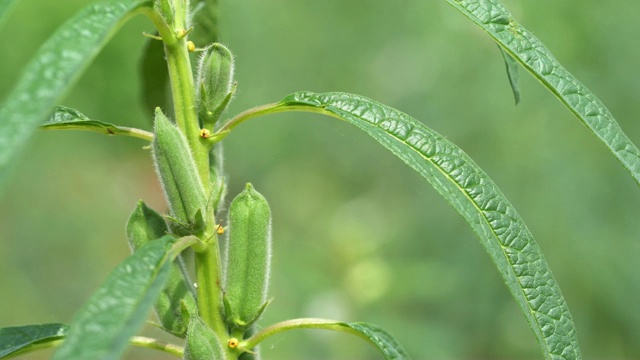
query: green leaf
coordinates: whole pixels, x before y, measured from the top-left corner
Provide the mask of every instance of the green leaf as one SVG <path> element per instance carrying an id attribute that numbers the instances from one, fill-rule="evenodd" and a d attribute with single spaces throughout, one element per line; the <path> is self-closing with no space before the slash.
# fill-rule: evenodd
<path id="1" fill-rule="evenodd" d="M 516 106 L 519 103 L 520 99 L 519 74 L 518 67 L 519 66 L 516 60 L 499 46 L 498 47 L 505 63 L 507 74 L 514 97 Z"/>
<path id="2" fill-rule="evenodd" d="M 4 358 L 10 355 L 29 351 L 29 349 L 43 344 L 62 339 L 67 334 L 67 326 L 63 324 L 51 323 L 53 324 L 32 325 L 13 327 L 0 328 L 0 359 Z"/>
<path id="3" fill-rule="evenodd" d="M 7 17 L 11 9 L 17 2 L 18 1 L 12 0 L 0 0 L 0 27 L 2 26 Z"/>
<path id="4" fill-rule="evenodd" d="M 169 252 L 176 239 L 168 235 L 146 244 L 116 267 L 101 286 L 77 314 L 70 325 L 68 336 L 63 344 L 54 355 L 53 360 L 118 359 L 125 349 L 131 336 L 135 334 L 143 324 L 168 279 L 172 264 L 172 260 Z"/>
<path id="5" fill-rule="evenodd" d="M 27 141 L 33 131 L 49 114 L 55 104 L 72 86 L 87 66 L 112 35 L 117 27 L 138 10 L 152 5 L 149 0 L 109 0 L 89 6 L 60 27 L 39 50 L 30 63 L 26 65 L 22 76 L 0 109 L 0 186 L 7 179 L 8 167 Z"/>
<path id="6" fill-rule="evenodd" d="M 46 122 L 40 127 L 45 130 L 83 130 L 95 132 L 107 135 L 123 135 L 136 137 L 151 141 L 153 137 L 152 133 L 143 130 L 119 126 L 96 120 L 92 120 L 77 110 L 62 106 L 56 106 L 54 111 Z"/>
<path id="7" fill-rule="evenodd" d="M 156 107 L 168 110 L 168 106 L 170 102 L 169 74 L 165 58 L 163 42 L 152 38 L 148 38 L 140 64 L 140 71 L 142 82 L 141 94 L 143 102 L 147 109 L 150 115 L 153 115 Z M 153 116 L 148 119 L 152 120 Z"/>
<path id="8" fill-rule="evenodd" d="M 462 150 L 439 134 L 404 113 L 361 96 L 341 93 L 316 94 L 307 92 L 291 94 L 281 101 L 279 107 L 318 112 L 342 119 L 363 130 L 400 158 L 421 175 L 444 197 L 469 224 L 487 250 L 528 321 L 543 351 L 545 358 L 576 359 L 581 357 L 573 321 L 561 292 L 536 242 L 515 209 L 485 172 L 478 167 Z"/>
<path id="9" fill-rule="evenodd" d="M 219 42 L 218 25 L 219 13 L 218 4 L 218 0 L 198 0 L 200 1 L 195 1 L 191 15 L 193 30 L 189 38 L 199 47 L 205 47 L 214 42 Z"/>
<path id="10" fill-rule="evenodd" d="M 344 323 L 344 325 L 356 331 L 362 335 L 374 345 L 375 345 L 380 352 L 384 355 L 385 360 L 397 360 L 408 359 L 410 358 L 406 351 L 394 337 L 380 327 L 371 324 L 361 323 Z"/>
<path id="11" fill-rule="evenodd" d="M 568 108 L 602 141 L 629 172 L 636 182 L 640 185 L 640 151 L 630 140 L 622 130 L 610 112 L 594 94 L 559 63 L 541 41 L 515 21 L 511 14 L 499 0 L 447 0 L 447 2 L 457 9 L 492 37 L 498 44 L 546 87 Z"/>

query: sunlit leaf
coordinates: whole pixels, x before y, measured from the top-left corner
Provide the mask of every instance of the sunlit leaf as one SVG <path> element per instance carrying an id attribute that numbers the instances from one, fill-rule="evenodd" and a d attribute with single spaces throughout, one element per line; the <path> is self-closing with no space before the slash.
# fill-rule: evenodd
<path id="1" fill-rule="evenodd" d="M 0 186 L 6 180 L 9 166 L 39 124 L 45 120 L 58 100 L 70 89 L 86 67 L 102 48 L 118 26 L 138 10 L 152 5 L 150 0 L 110 0 L 89 6 L 60 27 L 45 43 L 24 69 L 22 76 L 13 90 L 0 108 Z"/>
<path id="2" fill-rule="evenodd" d="M 176 239 L 168 235 L 147 243 L 122 262 L 113 270 L 105 281 L 76 315 L 70 325 L 66 340 L 54 355 L 53 360 L 119 359 L 130 339 L 140 328 L 151 311 L 156 300 L 168 280 L 172 264 L 172 259 L 168 252 Z"/>
<path id="3" fill-rule="evenodd" d="M 561 292 L 535 240 L 516 211 L 491 179 L 462 150 L 439 134 L 404 113 L 361 96 L 341 93 L 317 94 L 305 92 L 289 95 L 276 107 L 322 113 L 342 119 L 363 130 L 424 177 L 456 210 L 468 223 L 485 247 L 532 328 L 546 359 L 577 359 L 581 357 L 573 321 Z"/>
<path id="4" fill-rule="evenodd" d="M 44 343 L 60 340 L 67 334 L 67 325 L 54 323 L 52 324 L 30 325 L 24 326 L 0 328 L 0 359 L 19 352 L 27 352 L 31 348 Z"/>
<path id="5" fill-rule="evenodd" d="M 594 94 L 559 63 L 541 41 L 515 21 L 511 14 L 499 0 L 447 0 L 447 2 L 457 9 L 491 36 L 498 44 L 546 87 L 568 108 L 599 138 L 630 173 L 636 182 L 640 185 L 640 151 L 630 140 L 622 130 L 610 112 Z"/>

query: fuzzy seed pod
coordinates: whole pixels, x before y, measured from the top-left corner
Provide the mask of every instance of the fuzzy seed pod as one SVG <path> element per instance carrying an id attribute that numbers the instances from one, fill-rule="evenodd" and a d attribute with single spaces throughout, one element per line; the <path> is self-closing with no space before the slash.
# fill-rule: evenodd
<path id="1" fill-rule="evenodd" d="M 155 137 L 153 143 L 153 153 L 157 172 L 161 180 L 165 196 L 169 206 L 171 215 L 177 224 L 172 228 L 180 235 L 196 234 L 203 225 L 202 214 L 206 212 L 207 197 L 197 171 L 196 165 L 186 139 L 177 127 L 172 124 L 158 107 L 155 118 Z"/>
<path id="2" fill-rule="evenodd" d="M 260 194 L 248 183 L 244 191 L 237 196 L 230 205 L 228 225 L 229 233 L 226 251 L 224 291 L 225 309 L 228 322 L 233 326 L 242 329 L 246 329 L 259 318 L 266 305 L 270 266 L 271 244 L 271 211 L 265 198 Z"/>
<path id="3" fill-rule="evenodd" d="M 187 340 L 183 360 L 225 360 L 226 357 L 220 341 L 212 329 L 207 326 L 199 317 L 194 316 L 189 323 L 189 328 L 187 334 Z"/>
<path id="4" fill-rule="evenodd" d="M 197 75 L 196 88 L 198 92 L 196 98 L 198 102 L 198 115 L 202 123 L 205 128 L 212 128 L 215 123 L 226 108 L 235 91 L 234 80 L 234 61 L 232 53 L 223 44 L 215 43 L 206 48 L 199 62 Z"/>
<path id="5" fill-rule="evenodd" d="M 195 291 L 190 284 L 189 276 L 180 256 L 174 262 L 166 285 L 155 304 L 155 311 L 164 329 L 177 336 L 185 338 L 190 315 L 197 315 L 197 304 L 195 298 Z M 168 231 L 166 223 L 162 216 L 140 201 L 128 220 L 126 230 L 129 243 L 133 251 L 150 241 L 164 236 Z"/>

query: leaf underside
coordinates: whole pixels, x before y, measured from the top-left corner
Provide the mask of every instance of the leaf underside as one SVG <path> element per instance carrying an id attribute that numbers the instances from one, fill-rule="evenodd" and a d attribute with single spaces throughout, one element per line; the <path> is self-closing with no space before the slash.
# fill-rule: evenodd
<path id="1" fill-rule="evenodd" d="M 559 63 L 541 41 L 515 21 L 512 15 L 499 0 L 446 0 L 453 6 L 487 33 L 512 57 L 524 67 L 548 89 L 587 126 L 594 135 L 603 142 L 631 175 L 640 186 L 640 150 L 633 144 L 620 127 L 609 110 L 605 106 L 594 94 Z"/>
<path id="2" fill-rule="evenodd" d="M 574 324 L 567 305 L 535 240 L 514 208 L 488 176 L 462 150 L 439 134 L 404 113 L 364 97 L 342 93 L 313 94 L 308 91 L 289 95 L 280 102 L 279 107 L 321 113 L 339 118 L 362 129 L 424 177 L 456 210 L 469 224 L 487 250 L 529 323 L 542 349 L 545 358 L 560 359 L 579 359 L 580 355 Z"/>
<path id="3" fill-rule="evenodd" d="M 515 104 L 518 105 L 520 101 L 519 71 L 518 70 L 519 65 L 515 59 L 499 46 L 498 47 L 505 63 L 506 70 L 510 85 L 514 96 Z"/>
<path id="4" fill-rule="evenodd" d="M 67 330 L 67 326 L 63 324 L 53 323 L 52 324 L 32 325 L 14 327 L 0 328 L 0 359 L 19 352 L 27 350 L 34 345 L 58 340 L 63 338 L 66 334 Z"/>
<path id="5" fill-rule="evenodd" d="M 168 278 L 172 263 L 168 252 L 176 239 L 168 235 L 144 245 L 115 268 L 101 286 L 76 315 L 69 327 L 68 336 L 63 344 L 54 355 L 53 360 L 118 359 L 125 349 L 131 336 L 135 334 L 144 323 Z"/>
<path id="6" fill-rule="evenodd" d="M 129 133 L 112 124 L 96 120 L 92 120 L 77 110 L 68 107 L 60 106 L 56 106 L 49 119 L 42 124 L 42 129 L 64 129 L 85 130 L 99 133 L 107 135 L 125 135 Z"/>
<path id="7" fill-rule="evenodd" d="M 86 67 L 102 48 L 118 26 L 137 10 L 145 6 L 151 6 L 151 0 L 110 0 L 90 5 L 59 28 L 42 46 L 29 64 L 24 68 L 22 76 L 0 109 L 0 186 L 7 178 L 8 168 L 38 125 L 46 119 L 54 105 L 72 86 Z"/>

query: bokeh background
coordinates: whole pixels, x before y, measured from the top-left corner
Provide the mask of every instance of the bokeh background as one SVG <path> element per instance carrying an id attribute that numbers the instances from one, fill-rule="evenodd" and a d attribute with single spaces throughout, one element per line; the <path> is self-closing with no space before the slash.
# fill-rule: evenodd
<path id="1" fill-rule="evenodd" d="M 344 91 L 362 94 L 407 112 L 457 143 L 495 180 L 522 215 L 538 241 L 572 310 L 585 359 L 640 359 L 640 280 L 637 260 L 640 256 L 640 190 L 614 158 L 554 97 L 526 73 L 521 72 L 523 101 L 515 107 L 501 57 L 495 43 L 444 1 L 369 1 L 221 0 L 221 37 L 235 54 L 239 91 L 228 116 L 257 105 L 275 101 L 294 91 Z M 289 318 L 313 316 L 375 323 L 395 334 L 415 359 L 537 359 L 541 357 L 533 335 L 481 245 L 463 221 L 428 184 L 363 133 L 333 119 L 296 113 L 262 118 L 243 125 L 224 141 L 231 197 L 249 181 L 270 200 L 273 212 L 274 247 L 271 295 L 274 299 L 261 323 L 265 325 Z M 91 133 L 51 131 L 35 133 L 0 200 L 0 326 L 68 321 L 114 266 L 129 254 L 123 227 L 138 198 L 163 211 L 165 206 L 145 144 L 138 139 L 109 137 Z M 543 40 L 561 62 L 607 104 L 631 139 L 640 144 L 638 113 L 640 46 L 636 2 L 617 0 L 602 2 L 540 0 L 533 2 L 506 1 L 521 24 Z M 151 129 L 150 117 L 140 101 L 139 60 L 144 40 L 141 31 L 153 31 L 150 22 L 141 16 L 124 25 L 63 102 L 91 117 L 114 123 Z M 0 95 L 6 96 L 35 50 L 62 22 L 89 2 L 80 0 L 50 1 L 22 0 L 5 25 L 0 42 Z M 265 359 L 379 359 L 364 341 L 345 335 L 303 330 L 274 337 L 262 346 Z M 128 351 L 127 359 L 171 359 L 150 349 Z M 50 351 L 24 358 L 48 358 Z M 144 333 L 157 335 L 150 327 Z"/>

